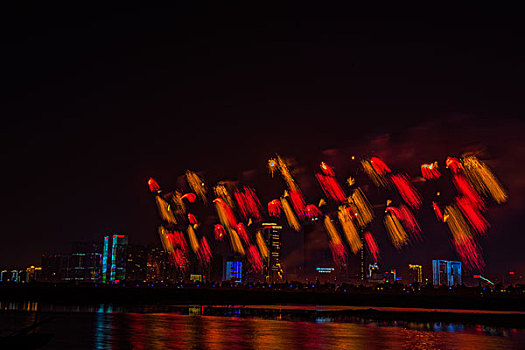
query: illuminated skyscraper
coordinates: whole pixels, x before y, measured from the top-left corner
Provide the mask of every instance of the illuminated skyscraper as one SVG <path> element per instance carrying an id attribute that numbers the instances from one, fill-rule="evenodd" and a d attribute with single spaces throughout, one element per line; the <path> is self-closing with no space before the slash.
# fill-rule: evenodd
<path id="1" fill-rule="evenodd" d="M 437 260 L 433 260 L 433 282 L 434 286 L 446 285 L 447 286 L 462 285 L 461 272 L 461 262 L 455 261 Z"/>
<path id="2" fill-rule="evenodd" d="M 116 283 L 120 281 L 124 281 L 126 277 L 127 251 L 128 239 L 126 235 L 113 235 L 104 237 L 102 264 L 102 279 L 103 283 Z"/>
<path id="3" fill-rule="evenodd" d="M 273 283 L 277 280 L 282 278 L 282 270 L 280 262 L 281 260 L 281 235 L 282 227 L 274 223 L 262 223 L 262 234 L 266 242 L 267 247 L 269 252 L 267 261 L 265 262 L 266 270 L 266 274 L 268 282 Z"/>
<path id="4" fill-rule="evenodd" d="M 240 261 L 226 261 L 225 268 L 225 280 L 229 281 L 233 281 L 239 283 L 243 282 L 242 281 L 242 262 Z"/>
<path id="5" fill-rule="evenodd" d="M 421 265 L 409 264 L 409 268 L 411 272 L 410 275 L 410 281 L 413 282 L 423 283 L 422 267 Z"/>

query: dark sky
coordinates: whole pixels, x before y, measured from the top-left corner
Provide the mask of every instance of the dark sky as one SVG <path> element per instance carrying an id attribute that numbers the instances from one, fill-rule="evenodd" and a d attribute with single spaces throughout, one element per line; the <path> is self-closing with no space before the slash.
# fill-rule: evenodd
<path id="1" fill-rule="evenodd" d="M 344 160 L 350 154 L 381 154 L 391 167 L 417 175 L 419 164 L 476 149 L 500 177 L 512 198 L 506 205 L 487 211 L 492 227 L 483 243 L 488 273 L 525 268 L 521 202 L 525 191 L 525 148 L 523 131 L 525 60 L 520 14 L 516 11 L 449 11 L 455 15 L 425 11 L 417 16 L 404 12 L 367 12 L 357 9 L 230 7 L 218 8 L 192 2 L 175 8 L 7 8 L 1 13 L 2 118 L 1 139 L 2 185 L 0 268 L 38 263 L 42 252 L 66 251 L 73 240 L 98 240 L 106 233 L 127 233 L 132 241 L 142 243 L 155 242 L 158 221 L 153 201 L 145 184 L 151 175 L 169 189 L 187 168 L 203 172 L 210 183 L 225 178 L 247 180 L 266 177 L 265 161 L 275 152 L 295 158 L 306 170 L 305 187 L 320 160 L 326 159 L 338 164 L 344 180 Z M 385 252 L 385 260 L 403 265 L 411 254 L 427 257 L 447 233 L 430 229 L 424 244 L 409 248 L 407 253 Z M 441 244 L 444 256 L 455 258 L 449 243 Z M 272 191 L 263 185 L 253 182 L 259 192 Z"/>

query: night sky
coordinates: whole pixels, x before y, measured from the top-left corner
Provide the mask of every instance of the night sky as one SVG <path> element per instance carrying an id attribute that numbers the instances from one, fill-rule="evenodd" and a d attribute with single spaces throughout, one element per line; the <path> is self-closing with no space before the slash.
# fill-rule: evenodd
<path id="1" fill-rule="evenodd" d="M 295 159 L 299 171 L 298 182 L 315 204 L 320 194 L 313 176 L 321 159 L 333 164 L 341 182 L 349 175 L 349 156 L 380 155 L 393 169 L 419 175 L 419 164 L 438 160 L 442 166 L 446 157 L 473 151 L 493 169 L 511 196 L 505 205 L 490 207 L 486 214 L 492 226 L 482 243 L 489 276 L 512 270 L 525 272 L 522 198 L 525 194 L 525 149 L 524 134 L 525 50 L 519 13 L 493 10 L 482 13 L 459 11 L 453 16 L 438 13 L 418 15 L 366 12 L 356 9 L 322 9 L 243 7 L 217 8 L 195 3 L 174 8 L 7 8 L 0 14 L 2 83 L 1 174 L 3 184 L 0 256 L 0 268 L 38 264 L 43 252 L 68 252 L 71 242 L 100 240 L 105 233 L 125 233 L 136 243 L 158 243 L 156 228 L 160 220 L 145 181 L 152 175 L 167 190 L 176 187 L 178 178 L 187 168 L 202 173 L 210 184 L 222 179 L 238 179 L 256 188 L 263 201 L 277 197 L 281 190 L 268 175 L 265 163 L 275 152 Z M 428 207 L 418 215 L 426 240 L 399 253 L 384 239 L 384 264 L 395 267 L 418 259 L 426 264 L 433 258 L 456 258 L 447 229 L 436 224 Z"/>

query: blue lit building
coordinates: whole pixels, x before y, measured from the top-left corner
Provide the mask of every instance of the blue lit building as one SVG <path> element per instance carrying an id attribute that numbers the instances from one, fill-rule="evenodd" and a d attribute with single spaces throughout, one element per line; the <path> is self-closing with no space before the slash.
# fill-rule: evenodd
<path id="1" fill-rule="evenodd" d="M 243 282 L 242 281 L 242 262 L 240 261 L 226 261 L 225 268 L 225 280 L 230 281 L 234 280 L 232 281 L 239 283 Z"/>
<path id="2" fill-rule="evenodd" d="M 117 283 L 126 279 L 127 252 L 128 240 L 127 236 L 123 235 L 114 235 L 110 236 L 105 236 L 103 245 L 102 268 L 102 279 L 103 283 Z"/>
<path id="3" fill-rule="evenodd" d="M 461 262 L 455 261 L 437 260 L 433 260 L 433 285 L 436 286 L 444 285 L 449 286 L 460 285 L 462 284 L 461 271 Z"/>

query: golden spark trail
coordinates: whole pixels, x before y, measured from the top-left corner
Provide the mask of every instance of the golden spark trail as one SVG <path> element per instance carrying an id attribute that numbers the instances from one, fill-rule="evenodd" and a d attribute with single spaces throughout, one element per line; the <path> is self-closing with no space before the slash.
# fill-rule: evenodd
<path id="1" fill-rule="evenodd" d="M 466 175 L 469 180 L 477 191 L 488 197 L 492 197 L 498 204 L 504 203 L 508 197 L 505 191 L 500 183 L 485 163 L 482 162 L 474 156 L 470 156 L 462 159 Z"/>
<path id="2" fill-rule="evenodd" d="M 394 246 L 398 249 L 407 244 L 408 240 L 408 236 L 406 232 L 401 224 L 397 218 L 389 213 L 387 213 L 384 219 L 384 223 L 388 233 Z"/>
<path id="3" fill-rule="evenodd" d="M 190 244 L 191 247 L 195 254 L 199 249 L 199 243 L 194 230 L 192 226 L 190 224 L 187 229 L 187 232 Z"/>
<path id="4" fill-rule="evenodd" d="M 268 249 L 260 231 L 258 231 L 256 235 L 256 242 L 260 252 L 262 258 L 267 259 L 269 255 Z"/>
<path id="5" fill-rule="evenodd" d="M 172 224 L 176 224 L 177 222 L 173 213 L 170 208 L 170 205 L 163 199 L 159 196 L 155 197 L 157 205 L 157 206 L 161 215 L 161 217 L 169 223 Z"/>
<path id="6" fill-rule="evenodd" d="M 324 223 L 326 229 L 329 235 L 330 239 L 333 244 L 338 245 L 342 244 L 342 242 L 339 234 L 335 226 L 332 222 L 329 216 L 325 216 Z"/>
<path id="7" fill-rule="evenodd" d="M 300 224 L 296 216 L 286 198 L 282 197 L 281 198 L 281 202 L 283 210 L 287 219 L 287 221 L 290 227 L 297 231 L 301 230 L 300 229 Z"/>
<path id="8" fill-rule="evenodd" d="M 206 196 L 207 190 L 204 181 L 195 173 L 188 170 L 186 173 L 186 178 L 188 183 L 191 188 L 203 201 L 205 204 L 207 201 Z"/>
<path id="9" fill-rule="evenodd" d="M 341 225 L 352 252 L 355 254 L 362 248 L 362 243 L 357 230 L 348 211 L 344 207 L 340 206 L 339 208 L 338 215 L 339 221 Z"/>
<path id="10" fill-rule="evenodd" d="M 369 202 L 361 189 L 357 188 L 352 194 L 349 198 L 349 202 L 355 205 L 357 212 L 356 218 L 360 227 L 364 227 L 373 221 L 374 215 Z"/>

